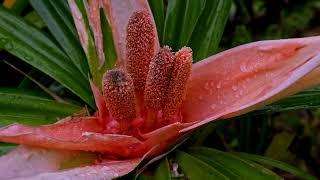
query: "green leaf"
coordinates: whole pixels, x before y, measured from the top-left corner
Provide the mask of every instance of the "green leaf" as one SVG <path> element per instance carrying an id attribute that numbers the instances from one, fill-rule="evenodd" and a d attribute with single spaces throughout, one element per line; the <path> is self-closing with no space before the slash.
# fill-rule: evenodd
<path id="1" fill-rule="evenodd" d="M 6 143 L 0 142 L 0 156 L 5 154 L 13 149 L 17 147 L 17 145 L 9 143 Z"/>
<path id="2" fill-rule="evenodd" d="M 202 180 L 209 179 L 228 179 L 225 175 L 221 173 L 217 170 L 211 166 L 206 163 L 187 153 L 181 151 L 177 151 L 176 156 L 176 160 L 183 172 L 186 177 L 187 175 L 187 179 L 193 180 L 204 179 Z"/>
<path id="3" fill-rule="evenodd" d="M 51 100 L 44 98 L 38 97 L 30 91 L 19 89 L 0 88 L 0 124 L 1 126 L 14 123 L 20 123 L 34 125 L 45 124 L 49 124 L 59 119 L 70 115 L 80 110 L 81 107 L 69 104 L 61 103 Z"/>
<path id="4" fill-rule="evenodd" d="M 24 17 L 25 20 L 29 23 L 40 29 L 45 27 L 46 25 L 42 20 L 40 16 L 36 13 L 38 12 L 32 11 L 30 12 L 26 15 Z"/>
<path id="5" fill-rule="evenodd" d="M 179 34 L 179 26 L 183 17 L 185 6 L 184 0 L 168 0 L 168 4 L 166 10 L 166 15 L 165 19 L 163 35 L 163 39 L 162 41 L 164 45 L 169 45 L 174 51 L 178 50 Z"/>
<path id="6" fill-rule="evenodd" d="M 63 5 L 62 6 L 60 0 L 53 2 L 49 0 L 30 0 L 30 2 L 33 7 L 42 18 L 44 22 L 45 22 L 51 33 L 55 38 L 64 51 L 69 57 L 75 67 L 77 67 L 84 77 L 87 77 L 89 72 L 87 63 L 85 55 L 77 38 L 73 33 L 75 30 L 70 31 L 70 25 L 72 21 L 72 19 L 66 17 L 72 17 L 67 8 L 66 11 Z M 55 3 L 55 6 L 51 5 Z M 65 10 L 63 13 L 61 10 Z M 70 20 L 70 22 L 67 21 Z"/>
<path id="7" fill-rule="evenodd" d="M 93 99 L 87 78 L 84 77 L 77 68 L 73 65 L 68 57 L 60 50 L 58 46 L 51 41 L 46 35 L 34 27 L 25 22 L 23 19 L 12 14 L 0 6 L 0 47 L 3 47 L 7 51 L 23 60 L 51 77 L 66 87 L 80 97 L 91 106 L 94 107 Z"/>
<path id="8" fill-rule="evenodd" d="M 189 45 L 188 44 L 190 39 L 196 25 L 200 16 L 204 9 L 206 4 L 206 0 L 196 0 L 198 1 L 192 0 L 185 0 L 185 8 L 184 12 L 183 19 L 180 20 L 180 24 L 182 21 L 182 25 L 180 30 L 180 34 L 178 48 Z"/>
<path id="9" fill-rule="evenodd" d="M 311 180 L 315 180 L 316 178 L 297 168 L 285 163 L 275 160 L 262 156 L 255 155 L 251 154 L 237 152 L 233 152 L 235 155 L 240 157 L 244 159 L 250 160 L 255 162 L 260 163 L 264 165 L 274 167 L 290 173 L 298 177 L 305 179 Z"/>
<path id="10" fill-rule="evenodd" d="M 86 7 L 88 7 L 88 5 L 86 1 L 82 0 L 75 0 L 75 3 L 77 7 L 81 14 L 81 20 L 83 21 L 86 34 L 88 37 L 88 46 L 86 50 L 85 48 L 85 52 L 87 59 L 88 63 L 91 74 L 92 77 L 94 82 L 97 86 L 97 87 L 101 87 L 102 77 L 105 71 L 105 69 L 99 67 L 98 58 L 98 57 L 94 41 L 92 32 L 90 27 L 89 22 L 87 15 Z"/>
<path id="11" fill-rule="evenodd" d="M 254 111 L 247 115 L 255 115 L 267 113 L 278 112 L 291 110 L 304 109 L 316 108 L 320 107 L 320 88 L 315 88 L 313 89 L 304 91 L 295 95 L 290 96 L 282 100 L 276 102 L 270 105 L 268 105 L 258 110 Z"/>
<path id="12" fill-rule="evenodd" d="M 100 9 L 101 24 L 101 28 L 103 37 L 103 44 L 105 56 L 105 64 L 103 69 L 102 67 L 102 71 L 107 70 L 113 68 L 116 62 L 117 58 L 116 49 L 115 49 L 113 37 L 111 27 L 109 22 L 106 16 L 105 17 L 106 11 L 105 13 L 103 9 Z"/>
<path id="13" fill-rule="evenodd" d="M 290 158 L 291 154 L 288 150 L 289 147 L 293 140 L 294 140 L 295 135 L 296 134 L 284 131 L 283 132 L 276 134 L 273 138 L 270 145 L 269 146 L 265 153 L 265 156 L 275 159 L 282 160 Z"/>
<path id="14" fill-rule="evenodd" d="M 164 158 L 160 163 L 158 167 L 155 172 L 155 175 L 153 179 L 156 180 L 171 180 L 171 177 L 170 170 L 167 158 Z"/>
<path id="15" fill-rule="evenodd" d="M 149 5 L 152 11 L 153 15 L 154 18 L 156 23 L 157 29 L 159 40 L 161 45 L 163 45 L 162 41 L 163 39 L 164 20 L 164 1 L 162 0 L 148 0 Z"/>
<path id="16" fill-rule="evenodd" d="M 192 156 L 193 155 L 200 155 L 212 160 L 222 165 L 222 167 L 228 168 L 228 169 L 232 171 L 243 179 L 275 179 L 281 179 L 280 177 L 271 171 L 257 164 L 247 161 L 229 153 L 224 152 L 209 148 L 201 147 L 192 147 L 194 148 L 190 148 L 188 152 L 190 152 Z"/>
<path id="17" fill-rule="evenodd" d="M 213 54 L 217 51 L 219 43 L 221 39 L 224 29 L 229 13 L 231 6 L 232 0 L 207 0 L 206 3 L 205 8 L 202 13 L 200 17 L 192 34 L 189 44 L 192 49 L 193 49 L 195 62 L 207 57 Z"/>

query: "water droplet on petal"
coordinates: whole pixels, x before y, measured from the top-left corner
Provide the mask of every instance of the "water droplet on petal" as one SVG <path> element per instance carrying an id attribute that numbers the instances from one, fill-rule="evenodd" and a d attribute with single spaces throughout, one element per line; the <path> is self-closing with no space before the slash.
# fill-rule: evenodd
<path id="1" fill-rule="evenodd" d="M 216 108 L 216 104 L 211 104 L 210 108 L 213 110 Z"/>
<path id="2" fill-rule="evenodd" d="M 222 82 L 220 80 L 216 86 L 217 89 L 220 89 L 222 84 Z"/>
<path id="3" fill-rule="evenodd" d="M 232 88 L 233 91 L 237 91 L 237 89 L 238 89 L 236 85 L 233 85 Z"/>

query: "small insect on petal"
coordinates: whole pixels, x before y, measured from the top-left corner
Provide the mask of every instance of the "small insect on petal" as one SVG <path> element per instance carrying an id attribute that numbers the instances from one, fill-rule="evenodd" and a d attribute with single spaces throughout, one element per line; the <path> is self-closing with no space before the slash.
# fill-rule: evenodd
<path id="1" fill-rule="evenodd" d="M 163 111 L 164 119 L 168 119 L 175 115 L 178 111 L 185 97 L 187 84 L 189 77 L 191 73 L 192 65 L 192 49 L 188 47 L 183 47 L 182 49 L 178 51 L 175 55 L 175 63 L 173 72 L 169 87 L 167 90 L 165 105 L 163 109 Z"/>
<path id="2" fill-rule="evenodd" d="M 143 92 L 145 87 L 145 83 L 147 76 L 150 62 L 154 54 L 154 47 L 155 37 L 154 26 L 152 22 L 152 17 L 149 12 L 145 11 L 140 11 L 134 13 L 131 17 L 128 23 L 126 40 L 127 56 L 127 69 L 133 80 L 134 85 L 136 92 Z"/>
<path id="3" fill-rule="evenodd" d="M 146 81 L 146 85 L 144 94 L 145 106 L 149 109 L 157 110 L 161 110 L 163 107 L 165 99 L 166 91 L 169 85 L 173 69 L 175 57 L 170 48 L 168 47 L 163 47 L 159 52 L 152 60 L 149 67 L 149 71 L 148 76 Z"/>
<path id="4" fill-rule="evenodd" d="M 115 70 L 111 70 L 106 72 L 103 79 L 103 95 L 107 104 L 107 106 L 112 118 L 119 121 L 121 129 L 124 130 L 129 125 L 128 121 L 130 122 L 136 117 L 136 113 L 135 106 L 136 105 L 135 98 L 133 82 L 130 76 L 126 72 L 122 70 L 117 69 Z"/>

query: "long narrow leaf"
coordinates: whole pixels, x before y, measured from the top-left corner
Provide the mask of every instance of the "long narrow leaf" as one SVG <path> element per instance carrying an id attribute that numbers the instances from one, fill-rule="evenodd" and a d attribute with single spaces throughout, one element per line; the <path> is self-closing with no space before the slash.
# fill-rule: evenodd
<path id="1" fill-rule="evenodd" d="M 241 177 L 245 179 L 281 179 L 281 178 L 271 171 L 261 166 L 251 162 L 245 160 L 233 155 L 229 153 L 222 152 L 214 149 L 201 147 L 193 147 L 195 148 L 190 148 L 189 152 L 193 155 L 199 155 L 204 156 L 222 164 L 225 167 L 231 170 L 236 174 Z"/>
<path id="2" fill-rule="evenodd" d="M 159 40 L 161 45 L 163 45 L 162 41 L 163 39 L 164 20 L 164 1 L 162 0 L 148 0 L 149 5 L 152 11 L 153 15 L 154 18 L 156 23 L 157 29 Z"/>
<path id="3" fill-rule="evenodd" d="M 3 8 L 0 7 L 0 45 L 7 51 L 18 57 L 36 68 L 47 74 L 59 82 L 80 97 L 86 102 L 92 106 L 94 105 L 90 88 L 87 80 L 70 61 L 66 55 L 44 34 L 34 27 L 25 22 L 20 18 L 12 14 Z"/>
<path id="4" fill-rule="evenodd" d="M 236 152 L 234 152 L 235 155 L 240 157 L 244 159 L 250 160 L 255 162 L 260 163 L 264 165 L 278 168 L 282 170 L 290 173 L 296 176 L 304 179 L 315 180 L 316 178 L 297 168 L 285 163 L 262 156 L 255 155 L 251 154 Z"/>
<path id="5" fill-rule="evenodd" d="M 19 89 L 7 89 L 0 88 L 0 125 L 5 125 L 13 123 L 21 123 L 35 125 L 44 124 L 48 124 L 53 122 L 59 119 L 70 115 L 80 110 L 81 107 L 73 105 L 63 103 L 59 103 L 55 101 L 44 98 L 37 97 L 34 93 L 25 90 Z"/>
<path id="6" fill-rule="evenodd" d="M 167 158 L 164 158 L 160 163 L 157 169 L 156 170 L 154 179 L 157 180 L 171 180 L 171 177 L 169 165 Z"/>
<path id="7" fill-rule="evenodd" d="M 223 32 L 224 31 L 224 27 L 228 17 L 231 6 L 232 0 L 207 0 L 206 3 L 205 8 L 202 13 L 192 34 L 191 39 L 189 43 L 194 52 L 194 60 L 200 60 L 211 55 L 216 52 Z"/>
<path id="8" fill-rule="evenodd" d="M 42 18 L 44 22 L 45 22 L 51 33 L 55 38 L 60 45 L 73 63 L 82 73 L 84 77 L 88 77 L 87 76 L 89 72 L 87 64 L 85 55 L 81 48 L 80 44 L 70 29 L 70 26 L 66 25 L 66 20 L 61 18 L 70 16 L 69 11 L 65 11 L 64 14 L 58 14 L 57 10 L 64 8 L 63 6 L 61 7 L 57 6 L 60 4 L 54 2 L 55 8 L 51 5 L 50 0 L 44 0 L 40 1 L 36 0 L 30 0 L 30 2 L 33 7 Z M 56 1 L 59 2 L 60 0 Z"/>
<path id="9" fill-rule="evenodd" d="M 290 96 L 282 100 L 276 102 L 270 105 L 265 106 L 264 108 L 260 109 L 248 114 L 249 115 L 255 115 L 267 113 L 278 112 L 291 110 L 304 109 L 316 108 L 320 107 L 320 88 L 314 88 L 316 89 L 307 90 L 292 96 Z"/>
<path id="10" fill-rule="evenodd" d="M 187 178 L 188 179 L 192 180 L 203 179 L 217 179 L 221 180 L 226 179 L 230 179 L 224 175 L 211 166 L 200 160 L 192 156 L 187 153 L 181 151 L 177 151 L 176 159 L 180 167 Z"/>

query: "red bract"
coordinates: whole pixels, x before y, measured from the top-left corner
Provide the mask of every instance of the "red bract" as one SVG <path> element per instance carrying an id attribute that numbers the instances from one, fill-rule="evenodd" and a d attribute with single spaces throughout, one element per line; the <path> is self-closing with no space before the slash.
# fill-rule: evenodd
<path id="1" fill-rule="evenodd" d="M 7 178 L 36 175 L 31 179 L 38 178 L 69 177 L 78 176 L 96 178 L 113 178 L 121 176 L 131 171 L 140 163 L 143 158 L 150 158 L 163 153 L 174 145 L 181 137 L 195 128 L 215 120 L 236 116 L 261 107 L 283 97 L 314 86 L 319 83 L 319 78 L 313 78 L 320 74 L 320 37 L 255 42 L 228 50 L 210 57 L 192 65 L 192 49 L 185 47 L 175 53 L 168 47 L 159 48 L 159 44 L 154 21 L 146 0 L 106 0 L 102 1 L 89 1 L 89 10 L 91 14 L 100 15 L 96 11 L 101 7 L 107 10 L 113 33 L 118 56 L 118 62 L 115 68 L 105 73 L 103 83 L 102 92 L 91 82 L 93 92 L 98 110 L 93 117 L 69 117 L 55 124 L 44 126 L 34 127 L 16 124 L 0 129 L 0 137 L 1 141 L 59 150 L 41 150 L 23 147 L 3 157 L 9 161 L 17 159 L 21 162 L 21 166 L 14 167 L 2 165 L 1 174 Z M 81 151 L 88 151 L 101 154 L 94 165 L 81 167 L 53 173 L 58 170 L 63 160 L 73 157 Z M 84 50 L 88 45 L 88 39 L 84 32 L 84 23 L 77 17 L 79 12 L 73 0 L 69 1 Z M 103 63 L 103 57 L 100 25 L 94 18 L 90 17 L 96 45 L 99 56 L 99 64 Z M 29 154 L 41 152 L 41 160 L 23 158 Z M 34 163 L 36 167 L 26 170 L 23 165 L 31 167 Z M 38 168 L 40 164 L 44 164 L 43 168 Z M 82 157 L 81 153 L 78 158 Z"/>

